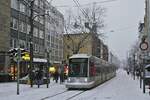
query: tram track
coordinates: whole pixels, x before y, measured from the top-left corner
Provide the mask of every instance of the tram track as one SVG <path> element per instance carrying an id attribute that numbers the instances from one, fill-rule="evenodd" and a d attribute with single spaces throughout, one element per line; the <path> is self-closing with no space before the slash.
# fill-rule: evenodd
<path id="1" fill-rule="evenodd" d="M 70 90 L 63 91 L 64 92 L 56 93 L 57 94 L 51 95 L 51 96 L 48 96 L 41 99 L 40 100 L 51 100 L 53 98 L 53 99 L 56 98 L 58 100 L 57 98 L 58 96 L 63 97 L 63 96 L 67 98 L 64 98 L 64 100 L 70 100 L 85 92 L 85 90 L 84 91 L 70 91 Z M 70 97 L 67 97 L 65 95 L 70 95 L 69 92 L 71 93 L 71 96 Z M 73 92 L 73 93 L 70 92 Z M 72 95 L 72 94 L 74 94 Z M 63 95 L 61 96 L 61 95 Z M 75 92 L 75 93 L 74 93 Z M 63 100 L 63 99 L 62 99 Z"/>
<path id="2" fill-rule="evenodd" d="M 68 90 L 62 92 L 49 96 L 45 97 L 39 100 L 45 100 L 56 96 L 62 94 L 66 92 L 68 92 Z"/>
<path id="3" fill-rule="evenodd" d="M 76 97 L 81 94 L 85 92 L 86 91 L 82 91 L 78 93 L 66 99 L 66 100 L 70 100 L 74 98 L 75 97 Z"/>

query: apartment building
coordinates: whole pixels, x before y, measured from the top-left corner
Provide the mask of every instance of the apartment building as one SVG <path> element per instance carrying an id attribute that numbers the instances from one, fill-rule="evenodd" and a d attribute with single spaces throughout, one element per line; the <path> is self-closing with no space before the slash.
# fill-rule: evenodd
<path id="1" fill-rule="evenodd" d="M 77 53 L 83 53 L 95 56 L 103 59 L 104 60 L 108 61 L 108 49 L 107 45 L 106 45 L 101 41 L 103 40 L 101 40 L 92 34 L 88 33 L 80 33 L 78 34 L 65 34 L 64 37 L 64 59 L 67 61 L 69 57 L 70 56 Z"/>
<path id="2" fill-rule="evenodd" d="M 46 0 L 36 0 L 34 1 L 33 12 L 33 27 L 34 25 L 33 32 L 33 36 L 32 40 L 33 46 L 33 60 L 34 66 L 42 66 L 40 65 L 46 66 L 47 60 L 47 55 L 50 55 L 49 59 L 48 59 L 50 63 L 60 63 L 62 60 L 63 56 L 62 51 L 63 53 L 62 45 L 63 47 L 63 37 L 62 39 L 63 31 L 64 19 L 62 14 L 55 8 Z M 8 35 L 6 39 L 4 35 L 3 34 L 0 30 L 1 37 L 2 36 L 2 34 L 4 38 L 0 38 L 0 41 L 4 41 L 5 42 L 0 42 L 0 46 L 2 45 L 6 46 L 7 49 L 2 49 L 6 47 L 1 47 L 0 50 L 8 51 L 10 49 L 14 48 L 18 48 L 18 47 L 26 49 L 30 52 L 30 38 L 31 40 L 30 31 L 31 25 L 30 25 L 31 5 L 31 1 L 33 0 L 0 0 L 0 5 L 1 8 L 0 13 L 4 13 L 4 15 L 0 14 L 0 20 L 2 20 L 6 19 L 8 21 L 3 23 L 7 23 L 7 31 L 5 31 L 6 35 Z M 25 61 L 24 63 L 22 60 L 20 70 L 22 74 L 27 74 L 28 69 L 29 65 L 29 62 Z M 6 72 L 10 71 L 10 69 L 14 69 L 17 65 L 10 65 L 12 64 L 9 58 L 8 61 L 11 64 L 6 65 L 7 61 L 6 63 L 2 64 L 6 66 L 8 70 L 5 71 Z M 1 71 L 4 71 L 4 69 L 2 65 L 1 67 Z M 13 68 L 9 67 L 13 66 Z M 1 6 L 2 3 L 3 6 Z"/>

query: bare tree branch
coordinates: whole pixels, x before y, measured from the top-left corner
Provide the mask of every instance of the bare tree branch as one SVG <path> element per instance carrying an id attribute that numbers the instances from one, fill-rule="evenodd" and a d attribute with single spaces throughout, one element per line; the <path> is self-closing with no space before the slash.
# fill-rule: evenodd
<path id="1" fill-rule="evenodd" d="M 104 15 L 106 11 L 106 9 L 100 6 L 98 6 L 95 4 L 94 3 L 92 7 L 84 8 L 84 13 L 79 13 L 76 17 L 71 13 L 74 11 L 70 11 L 68 12 L 69 14 L 66 21 L 67 21 L 66 24 L 65 30 L 67 34 L 75 34 L 73 33 L 78 34 L 87 33 L 87 34 L 82 36 L 78 42 L 78 43 L 73 40 L 72 37 L 69 37 L 72 42 L 70 43 L 72 43 L 72 47 L 69 49 L 71 49 L 73 53 L 78 53 L 79 51 L 87 42 L 85 42 L 89 35 L 94 33 L 95 32 L 97 37 L 104 38 L 105 38 L 105 36 L 102 32 L 101 34 L 101 29 L 104 28 L 104 16 L 106 15 Z M 85 26 L 85 23 L 87 22 L 89 23 L 89 27 L 88 30 Z"/>

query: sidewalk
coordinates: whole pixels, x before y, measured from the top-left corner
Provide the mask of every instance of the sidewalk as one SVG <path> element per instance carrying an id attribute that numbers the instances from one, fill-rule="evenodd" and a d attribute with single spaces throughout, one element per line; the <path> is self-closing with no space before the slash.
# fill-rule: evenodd
<path id="1" fill-rule="evenodd" d="M 52 80 L 51 81 L 49 85 L 49 87 L 48 89 L 46 84 L 42 85 L 41 84 L 39 89 L 37 85 L 33 85 L 32 89 L 30 86 L 31 85 L 23 84 L 19 84 L 19 95 L 17 95 L 17 84 L 16 82 L 6 83 L 0 83 L 0 100 L 41 100 L 39 99 L 47 96 L 52 95 L 56 93 L 57 93 L 58 89 L 60 91 L 64 91 L 66 89 L 64 84 L 56 83 Z"/>

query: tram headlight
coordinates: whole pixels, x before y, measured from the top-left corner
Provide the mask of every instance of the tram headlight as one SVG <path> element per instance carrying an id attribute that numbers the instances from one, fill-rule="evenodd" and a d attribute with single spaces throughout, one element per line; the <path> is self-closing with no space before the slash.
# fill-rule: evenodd
<path id="1" fill-rule="evenodd" d="M 83 80 L 86 82 L 89 80 L 86 78 Z"/>
<path id="2" fill-rule="evenodd" d="M 68 82 L 72 81 L 70 80 L 72 79 L 68 78 Z"/>

